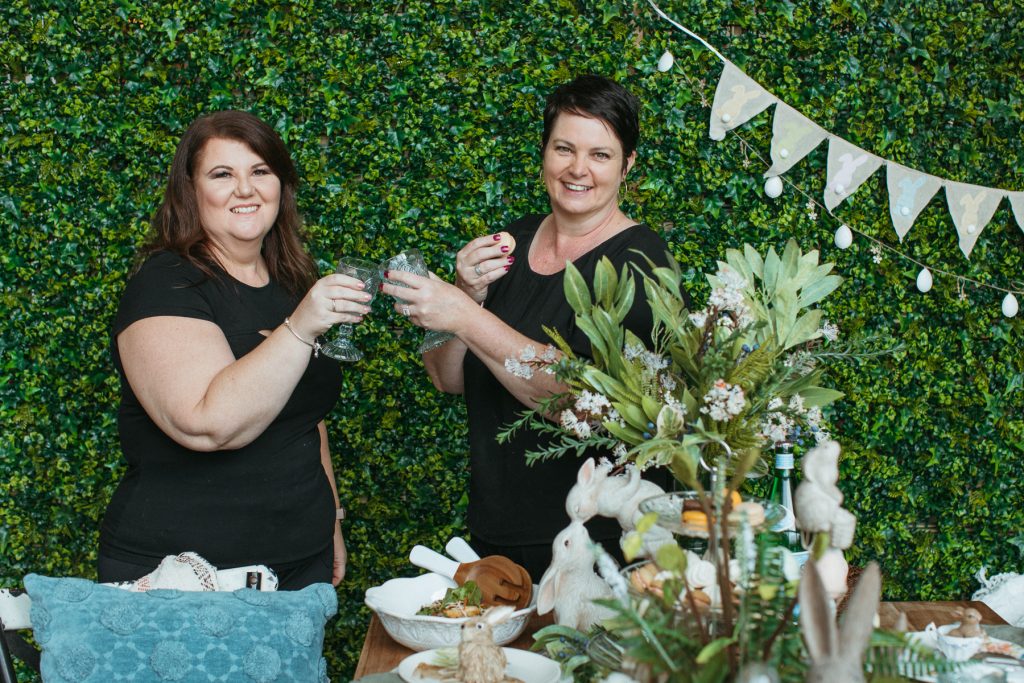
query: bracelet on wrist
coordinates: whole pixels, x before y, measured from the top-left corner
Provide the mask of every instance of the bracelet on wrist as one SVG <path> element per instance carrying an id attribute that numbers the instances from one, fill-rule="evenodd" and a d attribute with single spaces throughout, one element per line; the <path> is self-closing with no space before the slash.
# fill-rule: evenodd
<path id="1" fill-rule="evenodd" d="M 316 337 L 312 342 L 310 342 L 301 337 L 291 326 L 289 317 L 284 318 L 284 325 L 295 338 L 304 344 L 312 348 L 314 358 L 318 358 L 322 346 Z"/>

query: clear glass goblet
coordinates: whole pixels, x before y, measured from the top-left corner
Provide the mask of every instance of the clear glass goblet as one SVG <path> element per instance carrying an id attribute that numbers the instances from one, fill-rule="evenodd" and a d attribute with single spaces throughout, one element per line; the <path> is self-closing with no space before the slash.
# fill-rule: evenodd
<path id="1" fill-rule="evenodd" d="M 425 277 L 428 277 L 428 269 L 421 252 L 417 249 L 408 249 L 386 260 L 382 268 L 387 271 L 397 271 L 408 272 Z M 421 354 L 439 347 L 454 338 L 454 334 L 440 330 L 427 330 L 417 352 Z M 396 297 L 398 303 L 407 303 L 403 299 Z M 399 286 L 406 286 L 396 282 L 390 283 Z"/>
<path id="2" fill-rule="evenodd" d="M 357 257 L 341 257 L 335 272 L 353 277 L 363 282 L 365 289 L 372 297 L 367 304 L 371 304 L 377 293 L 382 277 L 382 273 L 379 264 Z M 321 352 L 328 356 L 337 360 L 349 362 L 360 360 L 365 356 L 355 345 L 352 340 L 353 328 L 352 323 L 343 323 L 338 325 L 335 338 L 322 346 Z"/>

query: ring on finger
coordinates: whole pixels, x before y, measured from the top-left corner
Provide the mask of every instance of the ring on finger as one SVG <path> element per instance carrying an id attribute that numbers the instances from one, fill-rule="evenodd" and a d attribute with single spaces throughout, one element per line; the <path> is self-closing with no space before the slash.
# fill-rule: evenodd
<path id="1" fill-rule="evenodd" d="M 481 269 L 479 264 L 476 264 L 473 269 L 475 274 L 479 277 L 482 277 L 484 274 L 482 270 Z"/>
<path id="2" fill-rule="evenodd" d="M 337 313 L 338 312 L 336 308 L 336 301 L 335 299 L 331 299 L 331 309 L 333 313 Z"/>
<path id="3" fill-rule="evenodd" d="M 402 311 L 403 316 L 408 317 L 410 314 L 410 310 L 409 306 L 403 306 Z"/>

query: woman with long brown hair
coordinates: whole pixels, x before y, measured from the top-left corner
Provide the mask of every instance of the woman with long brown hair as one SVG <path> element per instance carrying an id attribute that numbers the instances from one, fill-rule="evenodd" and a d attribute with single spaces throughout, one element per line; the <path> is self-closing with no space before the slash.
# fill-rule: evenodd
<path id="1" fill-rule="evenodd" d="M 172 163 L 164 199 L 153 220 L 153 234 L 124 292 L 112 331 L 112 355 L 123 385 L 118 425 L 128 469 L 111 500 L 101 529 L 98 567 L 100 581 L 131 581 L 153 570 L 165 556 L 193 550 L 220 569 L 262 563 L 276 571 L 281 589 L 296 589 L 317 581 L 341 582 L 347 556 L 339 522 L 340 510 L 324 420 L 340 392 L 341 372 L 337 362 L 319 353 L 318 338 L 334 324 L 360 322 L 371 298 L 359 280 L 337 273 L 318 279 L 316 267 L 302 245 L 296 200 L 297 172 L 280 137 L 265 123 L 247 112 L 220 111 L 197 119 L 182 137 Z"/>

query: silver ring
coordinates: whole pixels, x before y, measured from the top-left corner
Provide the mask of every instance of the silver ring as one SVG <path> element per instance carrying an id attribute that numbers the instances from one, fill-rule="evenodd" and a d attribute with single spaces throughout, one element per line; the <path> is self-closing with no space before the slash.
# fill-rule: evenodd
<path id="1" fill-rule="evenodd" d="M 337 313 L 338 312 L 336 308 L 336 301 L 335 299 L 331 299 L 331 309 L 333 313 Z"/>
<path id="2" fill-rule="evenodd" d="M 402 312 L 403 316 L 407 317 L 410 316 L 410 308 L 407 306 L 403 306 Z"/>
<path id="3" fill-rule="evenodd" d="M 476 264 L 473 269 L 475 273 L 478 277 L 482 277 L 484 274 L 481 269 L 479 264 Z"/>

